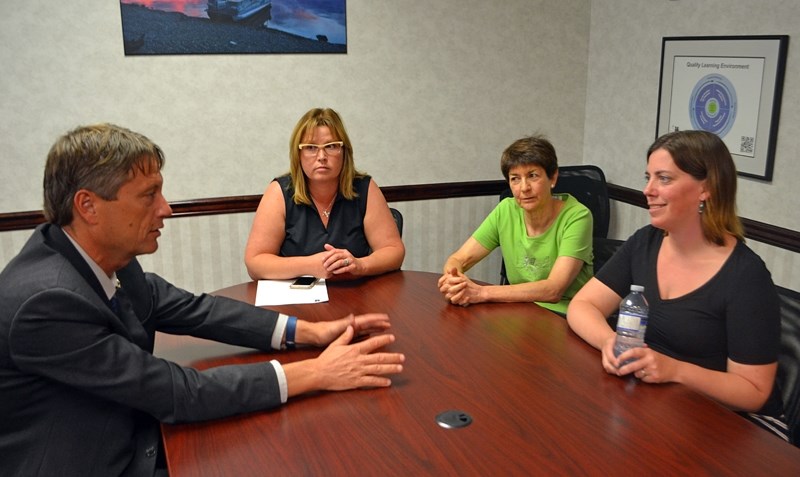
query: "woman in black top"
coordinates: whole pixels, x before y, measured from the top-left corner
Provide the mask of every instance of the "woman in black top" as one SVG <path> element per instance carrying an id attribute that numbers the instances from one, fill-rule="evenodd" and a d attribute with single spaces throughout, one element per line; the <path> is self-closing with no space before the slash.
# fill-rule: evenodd
<path id="1" fill-rule="evenodd" d="M 245 253 L 245 263 L 252 279 L 286 279 L 304 275 L 326 278 L 352 278 L 383 273 L 400 268 L 405 251 L 398 229 L 383 195 L 371 177 L 355 170 L 352 145 L 339 115 L 331 109 L 312 109 L 301 118 L 295 127 L 290 142 L 290 173 L 275 179 L 268 185 L 257 210 Z"/>
<path id="2" fill-rule="evenodd" d="M 702 131 L 679 131 L 662 136 L 649 148 L 644 193 L 647 199 L 651 224 L 636 232 L 593 279 L 576 294 L 568 309 L 568 324 L 578 335 L 600 350 L 603 368 L 610 374 L 635 376 L 646 383 L 678 382 L 706 395 L 732 409 L 752 414 L 748 416 L 779 434 L 786 428 L 781 420 L 782 404 L 774 386 L 780 342 L 780 319 L 777 293 L 764 262 L 744 244 L 743 228 L 736 212 L 736 172 L 731 155 L 722 140 L 714 134 Z M 615 333 L 606 322 L 632 284 L 643 285 L 650 309 L 645 338 L 646 346 L 628 350 L 615 357 L 613 351 Z"/>

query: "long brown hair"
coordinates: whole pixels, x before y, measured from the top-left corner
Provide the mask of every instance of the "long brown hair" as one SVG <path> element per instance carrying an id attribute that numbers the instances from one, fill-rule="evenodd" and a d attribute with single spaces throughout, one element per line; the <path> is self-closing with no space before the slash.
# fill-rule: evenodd
<path id="1" fill-rule="evenodd" d="M 726 234 L 734 235 L 739 241 L 744 241 L 744 233 L 742 224 L 737 213 L 736 199 L 737 187 L 737 175 L 732 156 L 722 140 L 715 134 L 704 131 L 687 130 L 668 133 L 658 138 L 649 148 L 647 154 L 648 159 L 653 152 L 661 148 L 669 153 L 678 168 L 700 181 L 705 180 L 709 195 L 701 215 L 701 225 L 705 239 L 717 245 L 723 245 Z"/>

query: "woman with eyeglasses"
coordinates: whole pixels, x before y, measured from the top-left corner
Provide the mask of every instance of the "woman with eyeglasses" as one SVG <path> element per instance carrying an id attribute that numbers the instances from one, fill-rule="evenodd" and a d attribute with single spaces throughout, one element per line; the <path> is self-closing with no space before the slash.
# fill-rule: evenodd
<path id="1" fill-rule="evenodd" d="M 245 262 L 249 275 L 254 279 L 286 279 L 307 275 L 328 279 L 346 279 L 379 274 L 399 269 L 404 258 L 405 250 L 397 227 L 384 196 L 373 179 L 355 168 L 352 145 L 340 117 L 334 110 L 316 108 L 307 112 L 296 124 L 290 140 L 290 172 L 270 182 L 258 207 L 245 252 Z"/>

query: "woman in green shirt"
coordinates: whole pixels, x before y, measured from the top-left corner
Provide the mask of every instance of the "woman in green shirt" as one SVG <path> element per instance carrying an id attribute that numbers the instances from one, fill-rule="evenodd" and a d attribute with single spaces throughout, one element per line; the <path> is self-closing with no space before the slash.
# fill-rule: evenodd
<path id="1" fill-rule="evenodd" d="M 513 197 L 502 200 L 467 241 L 447 259 L 438 283 L 440 291 L 451 303 L 464 306 L 484 302 L 509 302 L 532 301 L 555 312 L 565 314 L 570 299 L 592 277 L 592 236 L 593 222 L 591 212 L 569 194 L 551 194 L 558 178 L 558 164 L 554 147 L 546 138 L 537 135 L 517 140 L 504 151 L 501 160 L 501 170 L 511 189 Z M 499 245 L 501 249 L 510 285 L 478 285 L 464 274 Z"/>

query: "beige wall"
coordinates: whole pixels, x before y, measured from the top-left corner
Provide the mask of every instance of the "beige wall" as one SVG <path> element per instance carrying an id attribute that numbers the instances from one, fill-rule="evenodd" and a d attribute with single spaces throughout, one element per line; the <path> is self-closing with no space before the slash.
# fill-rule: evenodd
<path id="1" fill-rule="evenodd" d="M 269 179 L 287 169 L 286 145 L 293 122 L 309 107 L 328 104 L 342 112 L 356 146 L 356 163 L 384 185 L 499 179 L 498 153 L 515 138 L 538 129 L 551 136 L 563 164 L 596 163 L 605 170 L 611 182 L 636 188 L 642 184 L 643 153 L 654 137 L 662 36 L 772 34 L 791 35 L 773 183 L 740 180 L 740 207 L 742 216 L 800 231 L 799 203 L 792 184 L 800 174 L 793 152 L 800 149 L 800 112 L 790 106 L 799 102 L 800 49 L 792 47 L 800 24 L 800 10 L 795 2 L 776 0 L 509 0 L 498 3 L 469 0 L 420 1 L 352 0 L 348 4 L 348 53 L 344 55 L 284 55 L 123 57 L 119 9 L 116 1 L 78 0 L 63 2 L 32 0 L 18 3 L 0 16 L 0 132 L 0 191 L 0 213 L 41 208 L 41 169 L 47 149 L 57 135 L 79 123 L 110 120 L 143 132 L 163 146 L 167 154 L 166 193 L 170 200 L 261 193 Z M 238 213 L 232 216 L 169 220 L 158 254 L 143 258 L 144 265 L 193 292 L 210 290 L 246 279 L 241 260 L 251 215 Z M 438 271 L 444 258 L 468 236 L 495 202 L 493 197 L 393 204 L 406 215 L 407 269 Z M 800 255 L 753 243 L 779 284 L 800 290 Z M 643 210 L 615 203 L 612 236 L 623 238 L 648 221 Z M 0 233 L 0 266 L 16 253 L 29 232 Z M 475 273 L 477 278 L 495 282 L 500 259 L 495 255 Z"/>
<path id="2" fill-rule="evenodd" d="M 584 162 L 598 164 L 603 168 L 610 182 L 635 188 L 642 187 L 646 150 L 655 137 L 662 40 L 666 36 L 790 35 L 773 179 L 771 183 L 745 178 L 739 180 L 739 210 L 741 216 L 795 230 L 800 230 L 800 196 L 795 192 L 797 179 L 800 175 L 800 161 L 796 160 L 796 151 L 800 150 L 800 110 L 795 106 L 800 103 L 800 34 L 800 5 L 795 1 L 767 0 L 756 2 L 748 0 L 647 0 L 593 0 L 592 5 L 588 80 L 585 126 Z"/>
<path id="3" fill-rule="evenodd" d="M 347 3 L 348 51 L 346 55 L 236 55 L 124 57 L 122 48 L 119 3 L 106 0 L 73 0 L 69 2 L 34 0 L 18 3 L 0 16 L 0 91 L 4 91 L 0 105 L 0 164 L 5 172 L 0 177 L 0 213 L 41 208 L 41 170 L 47 150 L 57 135 L 78 124 L 109 120 L 144 133 L 162 146 L 167 156 L 165 193 L 170 200 L 261 193 L 270 179 L 288 169 L 286 146 L 293 124 L 308 108 L 322 105 L 336 108 L 343 116 L 354 144 L 357 166 L 371 174 L 381 186 L 500 178 L 499 155 L 503 148 L 518 137 L 536 131 L 547 133 L 558 149 L 563 163 L 581 163 L 590 12 L 589 0 L 534 1 L 506 0 L 501 4 L 472 0 L 351 1 Z M 248 279 L 241 260 L 252 214 L 169 220 L 157 254 L 141 258 L 144 266 L 195 292 L 212 290 Z M 497 201 L 492 197 L 395 204 L 405 214 L 406 269 L 439 271 L 446 256 L 464 241 Z M 16 254 L 29 231 L 0 234 L 0 265 Z M 497 281 L 500 264 L 497 253 L 473 271 L 476 278 Z"/>
<path id="4" fill-rule="evenodd" d="M 589 0 L 504 0 L 501 4 L 475 0 L 352 0 L 347 3 L 347 55 L 257 55 L 123 56 L 119 2 L 112 0 L 27 0 L 0 14 L 0 132 L 1 191 L 0 213 L 41 208 L 41 167 L 46 153 L 56 136 L 78 124 L 109 120 L 146 134 L 163 147 L 167 157 L 165 192 L 170 200 L 262 193 L 269 179 L 288 170 L 287 141 L 296 120 L 311 107 L 330 106 L 341 112 L 355 146 L 356 165 L 374 176 L 380 186 L 500 178 L 498 163 L 501 150 L 522 135 L 538 130 L 549 134 L 566 163 L 581 163 L 590 12 Z"/>
<path id="5" fill-rule="evenodd" d="M 794 230 L 800 230 L 800 195 L 796 193 L 800 167 L 796 152 L 800 149 L 800 110 L 794 106 L 800 103 L 800 34 L 800 6 L 796 1 L 774 0 L 751 1 L 747 0 L 592 0 L 583 162 L 596 164 L 603 168 L 610 182 L 633 188 L 642 188 L 646 149 L 655 138 L 662 38 L 674 36 L 790 35 L 774 169 L 774 180 L 770 183 L 740 177 L 738 196 L 739 213 L 744 217 Z M 764 259 L 777 284 L 800 290 L 800 254 L 750 241 L 749 245 Z M 623 239 L 649 220 L 642 209 L 617 204 L 612 233 Z"/>

